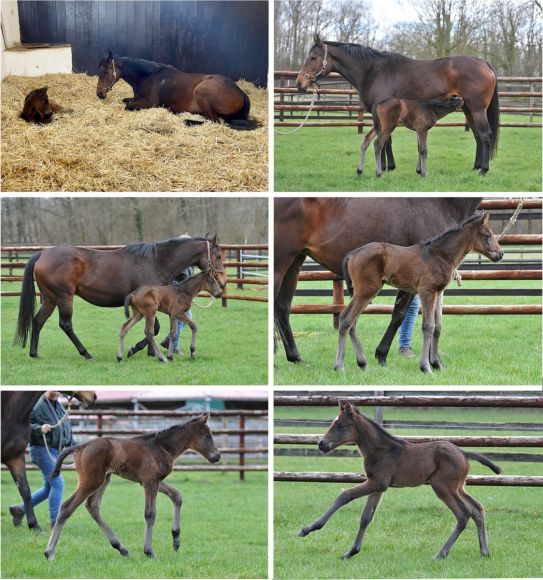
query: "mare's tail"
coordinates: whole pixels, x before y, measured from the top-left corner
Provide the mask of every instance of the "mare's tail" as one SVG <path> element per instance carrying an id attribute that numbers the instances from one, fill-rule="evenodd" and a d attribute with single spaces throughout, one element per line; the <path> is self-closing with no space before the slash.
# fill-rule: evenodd
<path id="1" fill-rule="evenodd" d="M 20 344 L 24 348 L 26 344 L 34 315 L 36 296 L 34 284 L 34 267 L 42 252 L 37 252 L 31 256 L 26 265 L 24 271 L 23 279 L 17 324 L 16 333 L 14 340 L 14 344 Z"/>
<path id="2" fill-rule="evenodd" d="M 127 295 L 124 300 L 124 307 L 125 317 L 128 319 L 130 317 L 129 308 L 132 296 L 132 293 L 131 293 Z"/>
<path id="3" fill-rule="evenodd" d="M 465 456 L 478 462 L 488 467 L 497 474 L 501 473 L 502 469 L 485 456 L 481 454 L 472 452 L 467 452 L 462 450 Z"/>
<path id="4" fill-rule="evenodd" d="M 53 470 L 50 475 L 51 480 L 52 479 L 59 476 L 62 466 L 64 459 L 69 455 L 83 448 L 88 444 L 86 443 L 75 445 L 75 446 L 68 447 L 62 450 L 57 459 Z"/>
<path id="5" fill-rule="evenodd" d="M 350 296 L 353 296 L 353 289 L 352 280 L 349 273 L 348 266 L 348 262 L 351 255 L 351 253 L 348 253 L 344 258 L 342 264 L 343 276 L 347 285 L 347 289 Z"/>
<path id="6" fill-rule="evenodd" d="M 491 159 L 496 155 L 497 151 L 499 137 L 500 121 L 499 101 L 498 94 L 497 73 L 491 64 L 487 62 L 487 64 L 494 73 L 496 78 L 496 82 L 491 101 L 487 109 L 487 118 L 492 134 L 491 134 L 490 157 Z"/>

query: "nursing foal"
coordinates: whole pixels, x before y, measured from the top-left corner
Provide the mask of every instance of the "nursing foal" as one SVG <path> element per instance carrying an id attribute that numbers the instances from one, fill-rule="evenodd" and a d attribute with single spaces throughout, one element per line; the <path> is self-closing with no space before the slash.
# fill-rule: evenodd
<path id="1" fill-rule="evenodd" d="M 346 255 L 343 262 L 344 279 L 353 298 L 341 314 L 339 320 L 339 336 L 335 370 L 343 370 L 347 335 L 349 334 L 355 350 L 358 366 L 364 370 L 368 364 L 356 331 L 356 325 L 358 318 L 385 283 L 412 294 L 419 294 L 421 300 L 423 344 L 419 369 L 426 373 L 432 373 L 431 367 L 441 369 L 438 346 L 441 329 L 441 293 L 452 279 L 457 268 L 470 251 L 480 252 L 494 262 L 501 261 L 503 253 L 489 225 L 489 213 L 479 211 L 459 225 L 428 241 L 406 247 L 380 242 L 368 243 Z"/>
<path id="2" fill-rule="evenodd" d="M 341 445 L 356 444 L 363 458 L 367 481 L 343 492 L 337 498 L 331 508 L 315 521 L 301 530 L 298 535 L 303 537 L 316 530 L 321 529 L 335 512 L 343 506 L 360 497 L 369 496 L 363 511 L 358 532 L 354 543 L 350 550 L 344 554 L 343 559 L 348 559 L 359 552 L 365 532 L 373 517 L 383 494 L 390 487 L 414 487 L 429 483 L 435 493 L 453 513 L 457 522 L 452 533 L 434 559 L 444 558 L 472 517 L 477 528 L 481 556 L 489 554 L 486 536 L 484 512 L 483 506 L 467 493 L 464 488 L 469 468 L 469 458 L 479 462 L 497 473 L 501 473 L 501 468 L 481 454 L 464 451 L 448 441 L 435 441 L 414 443 L 394 436 L 360 413 L 348 402 L 339 401 L 340 412 L 318 444 L 320 452 L 327 453 Z"/>

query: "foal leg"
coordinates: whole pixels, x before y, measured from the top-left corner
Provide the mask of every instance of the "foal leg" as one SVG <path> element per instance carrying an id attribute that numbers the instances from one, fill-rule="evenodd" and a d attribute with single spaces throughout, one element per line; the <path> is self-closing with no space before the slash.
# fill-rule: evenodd
<path id="1" fill-rule="evenodd" d="M 438 553 L 434 557 L 434 559 L 442 559 L 447 556 L 452 546 L 462 532 L 466 527 L 470 517 L 470 511 L 468 507 L 464 502 L 455 488 L 459 483 L 456 481 L 446 483 L 430 481 L 431 485 L 436 494 L 449 508 L 453 513 L 457 521 L 456 525 L 452 533 Z"/>
<path id="2" fill-rule="evenodd" d="M 486 535 L 484 509 L 482 505 L 465 491 L 465 489 L 460 489 L 460 495 L 470 510 L 471 517 L 474 521 L 477 528 L 481 556 L 488 556 L 489 553 Z"/>
<path id="3" fill-rule="evenodd" d="M 383 148 L 390 137 L 392 131 L 382 126 L 381 131 L 377 139 L 374 144 L 376 164 L 376 176 L 381 178 L 383 171 L 382 166 L 382 162 L 381 153 Z"/>
<path id="4" fill-rule="evenodd" d="M 182 497 L 180 492 L 173 487 L 163 481 L 159 485 L 158 491 L 168 496 L 171 500 L 173 504 L 173 518 L 172 529 L 173 547 L 174 551 L 178 551 L 180 546 L 180 510 L 182 506 Z"/>
<path id="5" fill-rule="evenodd" d="M 138 352 L 142 350 L 147 346 L 147 356 L 155 357 L 155 354 L 152 347 L 148 342 L 146 337 L 144 338 L 134 345 L 135 346 L 130 347 L 127 353 L 127 358 L 129 358 Z M 155 320 L 155 324 L 154 333 L 156 337 L 159 333 L 160 329 L 160 325 L 157 317 Z"/>
<path id="6" fill-rule="evenodd" d="M 157 317 L 153 316 L 146 317 L 145 333 L 147 341 L 154 350 L 155 355 L 160 362 L 166 362 L 166 359 L 159 348 L 155 340 L 155 336 L 154 331 L 156 318 Z"/>
<path id="7" fill-rule="evenodd" d="M 109 526 L 105 522 L 102 517 L 100 511 L 100 505 L 106 488 L 110 482 L 111 474 L 107 474 L 105 481 L 100 488 L 87 498 L 86 503 L 86 507 L 89 513 L 104 533 L 108 539 L 113 548 L 117 549 L 123 556 L 128 556 L 129 554 L 128 550 L 123 546 L 121 542 Z"/>
<path id="8" fill-rule="evenodd" d="M 356 327 L 359 316 L 351 327 L 349 332 L 352 344 L 355 350 L 357 364 L 360 368 L 365 369 L 367 365 L 367 358 L 364 353 L 362 345 L 356 332 Z"/>
<path id="9" fill-rule="evenodd" d="M 435 310 L 435 324 L 433 336 L 430 349 L 430 364 L 434 369 L 439 370 L 443 368 L 439 354 L 439 340 L 441 332 L 442 322 L 442 308 L 443 292 L 438 295 Z"/>
<path id="10" fill-rule="evenodd" d="M 421 300 L 421 306 L 423 318 L 422 328 L 423 336 L 423 343 L 420 364 L 421 371 L 428 374 L 432 374 L 432 372 L 429 361 L 430 355 L 430 350 L 435 327 L 435 309 L 437 297 L 437 293 L 431 291 L 419 292 Z"/>
<path id="11" fill-rule="evenodd" d="M 159 488 L 159 482 L 152 481 L 154 482 L 144 484 L 145 494 L 145 510 L 144 514 L 146 527 L 145 531 L 144 554 L 153 559 L 155 556 L 152 546 L 152 539 L 154 523 L 156 518 L 156 498 Z"/>
<path id="12" fill-rule="evenodd" d="M 336 358 L 333 370 L 340 371 L 344 370 L 344 359 L 346 346 L 347 336 L 356 323 L 358 317 L 371 298 L 363 300 L 355 293 L 351 301 L 348 305 L 341 313 L 339 318 L 338 343 Z M 367 361 L 355 332 L 355 339 L 351 336 L 354 345 L 356 340 L 361 352 L 359 353 L 357 348 L 357 362 L 361 368 L 365 368 Z"/>
<path id="13" fill-rule="evenodd" d="M 87 360 L 93 360 L 92 356 L 80 341 L 73 330 L 72 322 L 73 306 L 73 297 L 64 299 L 58 306 L 59 310 L 59 326 L 66 334 L 78 350 L 79 354 Z"/>
<path id="14" fill-rule="evenodd" d="M 176 341 L 177 337 L 177 318 L 174 316 L 170 316 L 170 323 L 169 340 L 167 357 L 171 362 L 173 359 L 173 355 L 174 345 Z"/>
<path id="15" fill-rule="evenodd" d="M 364 509 L 362 513 L 359 530 L 354 543 L 350 550 L 343 555 L 342 559 L 347 559 L 358 553 L 360 551 L 363 539 L 367 528 L 371 522 L 376 511 L 382 496 L 382 492 L 380 492 L 369 495 Z"/>
<path id="16" fill-rule="evenodd" d="M 375 137 L 377 133 L 374 126 L 372 128 L 366 136 L 360 147 L 360 155 L 358 164 L 357 169 L 357 174 L 360 175 L 363 173 L 365 153 L 372 141 Z"/>
<path id="17" fill-rule="evenodd" d="M 386 490 L 387 486 L 383 484 L 368 479 L 367 481 L 352 488 L 344 491 L 338 496 L 332 506 L 319 518 L 309 525 L 301 529 L 298 535 L 303 538 L 313 531 L 321 529 L 335 512 L 343 506 L 360 497 L 377 493 L 380 494 Z"/>
<path id="18" fill-rule="evenodd" d="M 144 317 L 140 312 L 133 312 L 133 313 L 130 319 L 123 323 L 120 330 L 118 351 L 117 356 L 118 363 L 122 361 L 124 352 L 124 344 L 126 335 L 131 328 Z"/>
<path id="19" fill-rule="evenodd" d="M 186 313 L 182 313 L 176 318 L 190 327 L 192 334 L 190 349 L 191 355 L 191 359 L 195 359 L 196 337 L 197 327 L 193 320 L 186 315 Z"/>
<path id="20" fill-rule="evenodd" d="M 81 504 L 102 485 L 103 481 L 96 483 L 80 484 L 72 496 L 62 504 L 60 512 L 58 516 L 53 530 L 44 553 L 45 557 L 49 560 L 53 560 L 56 546 L 66 521 Z"/>

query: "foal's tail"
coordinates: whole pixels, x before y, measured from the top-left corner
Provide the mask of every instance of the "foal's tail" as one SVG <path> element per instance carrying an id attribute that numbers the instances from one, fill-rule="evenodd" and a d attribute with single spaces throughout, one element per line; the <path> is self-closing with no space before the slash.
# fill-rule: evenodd
<path id="1" fill-rule="evenodd" d="M 59 455 L 54 468 L 50 475 L 51 479 L 58 477 L 60 473 L 64 459 L 69 455 L 83 448 L 88 444 L 86 443 L 81 444 L 65 448 Z"/>
<path id="2" fill-rule="evenodd" d="M 124 300 L 124 307 L 125 317 L 128 319 L 130 317 L 129 308 L 132 297 L 132 293 L 131 293 L 127 295 Z"/>
<path id="3" fill-rule="evenodd" d="M 472 459 L 488 467 L 497 474 L 501 473 L 502 471 L 501 467 L 500 467 L 494 463 L 484 455 L 478 453 L 470 452 L 463 451 L 464 455 L 470 459 Z"/>
<path id="4" fill-rule="evenodd" d="M 14 344 L 20 344 L 23 348 L 26 346 L 29 330 L 31 326 L 34 315 L 36 296 L 34 284 L 34 267 L 42 252 L 37 252 L 30 257 L 25 267 L 21 292 L 21 297 L 15 338 L 14 339 Z"/>
<path id="5" fill-rule="evenodd" d="M 347 285 L 347 289 L 350 296 L 353 296 L 353 289 L 352 280 L 349 273 L 348 266 L 349 259 L 352 252 L 349 252 L 344 258 L 342 263 L 343 277 Z"/>
<path id="6" fill-rule="evenodd" d="M 499 121 L 500 119 L 499 102 L 498 93 L 497 74 L 493 66 L 488 61 L 487 64 L 494 73 L 496 78 L 496 83 L 494 88 L 493 95 L 487 110 L 487 119 L 492 133 L 491 138 L 490 153 L 490 157 L 493 158 L 497 151 L 500 125 Z"/>

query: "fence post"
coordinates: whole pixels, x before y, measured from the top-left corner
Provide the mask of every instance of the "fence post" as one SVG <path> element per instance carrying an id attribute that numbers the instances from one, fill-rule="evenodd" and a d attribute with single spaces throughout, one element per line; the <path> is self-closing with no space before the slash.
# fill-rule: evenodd
<path id="1" fill-rule="evenodd" d="M 280 94 L 279 101 L 280 105 L 284 105 L 285 103 L 284 93 L 282 91 Z M 285 88 L 285 79 L 283 75 L 281 75 L 280 80 L 280 88 Z M 284 121 L 284 111 L 282 108 L 279 112 L 279 120 L 280 122 Z"/>
<path id="2" fill-rule="evenodd" d="M 376 423 L 382 426 L 383 424 L 383 406 L 376 406 L 374 409 L 374 419 Z M 374 395 L 377 396 L 384 396 L 384 391 L 374 391 Z"/>
<path id="3" fill-rule="evenodd" d="M 102 415 L 98 415 L 97 418 L 97 428 L 98 432 L 97 436 L 100 437 L 104 436 L 103 435 L 103 417 Z"/>
<path id="4" fill-rule="evenodd" d="M 343 279 L 335 279 L 333 282 L 333 305 L 344 305 L 344 296 Z M 333 323 L 334 329 L 338 330 L 339 324 L 339 314 L 335 313 L 333 315 Z"/>
<path id="5" fill-rule="evenodd" d="M 243 271 L 241 265 L 237 265 L 237 279 L 238 277 L 237 288 L 239 289 L 243 289 L 243 282 L 239 281 L 241 280 L 243 275 Z M 242 250 L 241 248 L 237 250 L 237 260 L 238 262 L 242 262 L 243 254 Z"/>
<path id="6" fill-rule="evenodd" d="M 223 293 L 222 299 L 221 301 L 222 307 L 226 308 L 227 306 L 227 285 L 226 283 Z M 223 265 L 226 260 L 226 250 L 222 248 L 221 249 L 221 259 L 223 263 Z"/>
<path id="7" fill-rule="evenodd" d="M 534 97 L 530 96 L 529 101 L 529 105 L 530 109 L 533 109 L 535 105 Z M 530 91 L 531 93 L 535 93 L 535 83 L 531 83 L 530 87 Z M 533 122 L 533 118 L 534 116 L 533 112 L 530 112 L 529 119 L 530 117 L 530 122 Z"/>
<path id="8" fill-rule="evenodd" d="M 245 464 L 245 454 L 244 450 L 245 444 L 245 416 L 240 414 L 239 426 L 240 430 L 239 441 L 240 454 L 239 452 L 239 464 L 242 468 Z M 245 471 L 240 469 L 239 475 L 240 481 L 244 481 L 245 477 Z"/>

